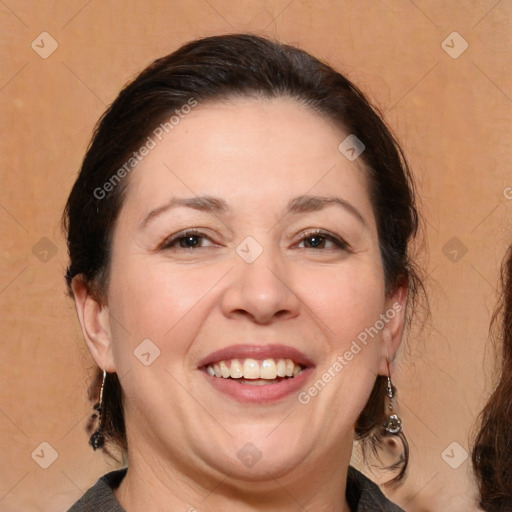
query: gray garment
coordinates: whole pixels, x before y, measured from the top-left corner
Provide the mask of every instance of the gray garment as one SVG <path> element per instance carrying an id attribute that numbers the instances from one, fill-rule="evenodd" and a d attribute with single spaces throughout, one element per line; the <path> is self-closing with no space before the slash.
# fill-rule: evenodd
<path id="1" fill-rule="evenodd" d="M 88 490 L 67 512 L 126 512 L 121 506 L 114 495 L 113 490 L 117 488 L 126 474 L 127 468 L 111 472 L 105 475 L 98 480 L 95 485 Z"/>
<path id="2" fill-rule="evenodd" d="M 403 510 L 389 501 L 375 484 L 354 468 L 349 467 L 347 483 L 346 497 L 352 512 L 404 512 Z M 126 512 L 114 496 L 113 489 L 117 488 L 126 474 L 127 468 L 108 473 L 97 481 L 95 485 L 86 492 L 81 499 L 74 504 L 67 512 Z"/>

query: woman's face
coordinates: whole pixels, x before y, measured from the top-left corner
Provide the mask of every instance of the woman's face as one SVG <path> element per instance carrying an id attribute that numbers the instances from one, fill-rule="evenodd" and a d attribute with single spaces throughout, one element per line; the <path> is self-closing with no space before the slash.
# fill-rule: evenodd
<path id="1" fill-rule="evenodd" d="M 337 147 L 348 136 L 319 115 L 289 99 L 238 99 L 219 103 L 200 104 L 161 140 L 130 174 L 127 192 L 113 235 L 110 278 L 105 307 L 98 315 L 106 336 L 89 344 L 99 366 L 118 373 L 122 384 L 130 454 L 141 453 L 148 460 L 159 460 L 189 474 L 236 475 L 243 480 L 259 480 L 310 470 L 315 464 L 327 468 L 348 462 L 355 423 L 368 398 L 377 374 L 386 372 L 386 355 L 392 356 L 399 344 L 404 290 L 386 297 L 375 219 L 369 197 L 365 169 L 360 158 L 351 162 Z"/>

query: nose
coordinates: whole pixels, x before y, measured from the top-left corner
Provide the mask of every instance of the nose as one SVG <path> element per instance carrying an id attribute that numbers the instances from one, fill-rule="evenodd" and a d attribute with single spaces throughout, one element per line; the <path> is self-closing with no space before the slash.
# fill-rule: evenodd
<path id="1" fill-rule="evenodd" d="M 222 308 L 224 315 L 230 318 L 241 318 L 245 317 L 255 323 L 263 325 L 272 323 L 278 320 L 292 319 L 298 315 L 300 307 L 300 300 L 293 289 L 293 284 L 290 273 L 286 271 L 286 265 L 268 252 L 264 252 L 254 263 L 247 263 L 241 259 L 237 260 L 236 267 L 230 274 L 230 281 L 222 296 Z"/>

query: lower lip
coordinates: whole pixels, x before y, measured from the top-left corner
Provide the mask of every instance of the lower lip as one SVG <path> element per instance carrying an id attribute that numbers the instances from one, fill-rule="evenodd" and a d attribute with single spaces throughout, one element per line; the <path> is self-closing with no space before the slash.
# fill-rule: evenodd
<path id="1" fill-rule="evenodd" d="M 276 383 L 265 385 L 252 385 L 240 383 L 235 379 L 212 377 L 205 371 L 201 371 L 210 384 L 219 391 L 230 396 L 236 400 L 243 403 L 258 403 L 262 404 L 275 402 L 283 399 L 295 394 L 296 395 L 305 382 L 313 368 L 305 368 L 303 372 L 295 377 L 282 380 Z"/>

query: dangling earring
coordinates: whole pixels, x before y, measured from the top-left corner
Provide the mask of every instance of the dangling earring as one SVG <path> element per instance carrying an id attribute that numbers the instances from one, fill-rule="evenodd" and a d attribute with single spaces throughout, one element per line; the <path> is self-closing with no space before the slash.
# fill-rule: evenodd
<path id="1" fill-rule="evenodd" d="M 103 433 L 101 429 L 102 418 L 103 408 L 103 394 L 106 377 L 107 374 L 105 370 L 103 372 L 102 382 L 99 395 L 99 401 L 94 405 L 93 410 L 96 412 L 93 414 L 93 418 L 97 417 L 98 421 L 98 425 L 96 431 L 91 435 L 89 443 L 95 451 L 103 446 L 105 441 Z"/>
<path id="2" fill-rule="evenodd" d="M 393 412 L 393 400 L 394 396 L 393 387 L 391 381 L 389 367 L 389 361 L 388 363 L 387 391 L 387 395 L 389 399 L 389 410 L 390 412 L 385 421 L 383 427 L 386 433 L 393 435 L 399 435 L 402 429 L 402 420 L 397 414 Z"/>

